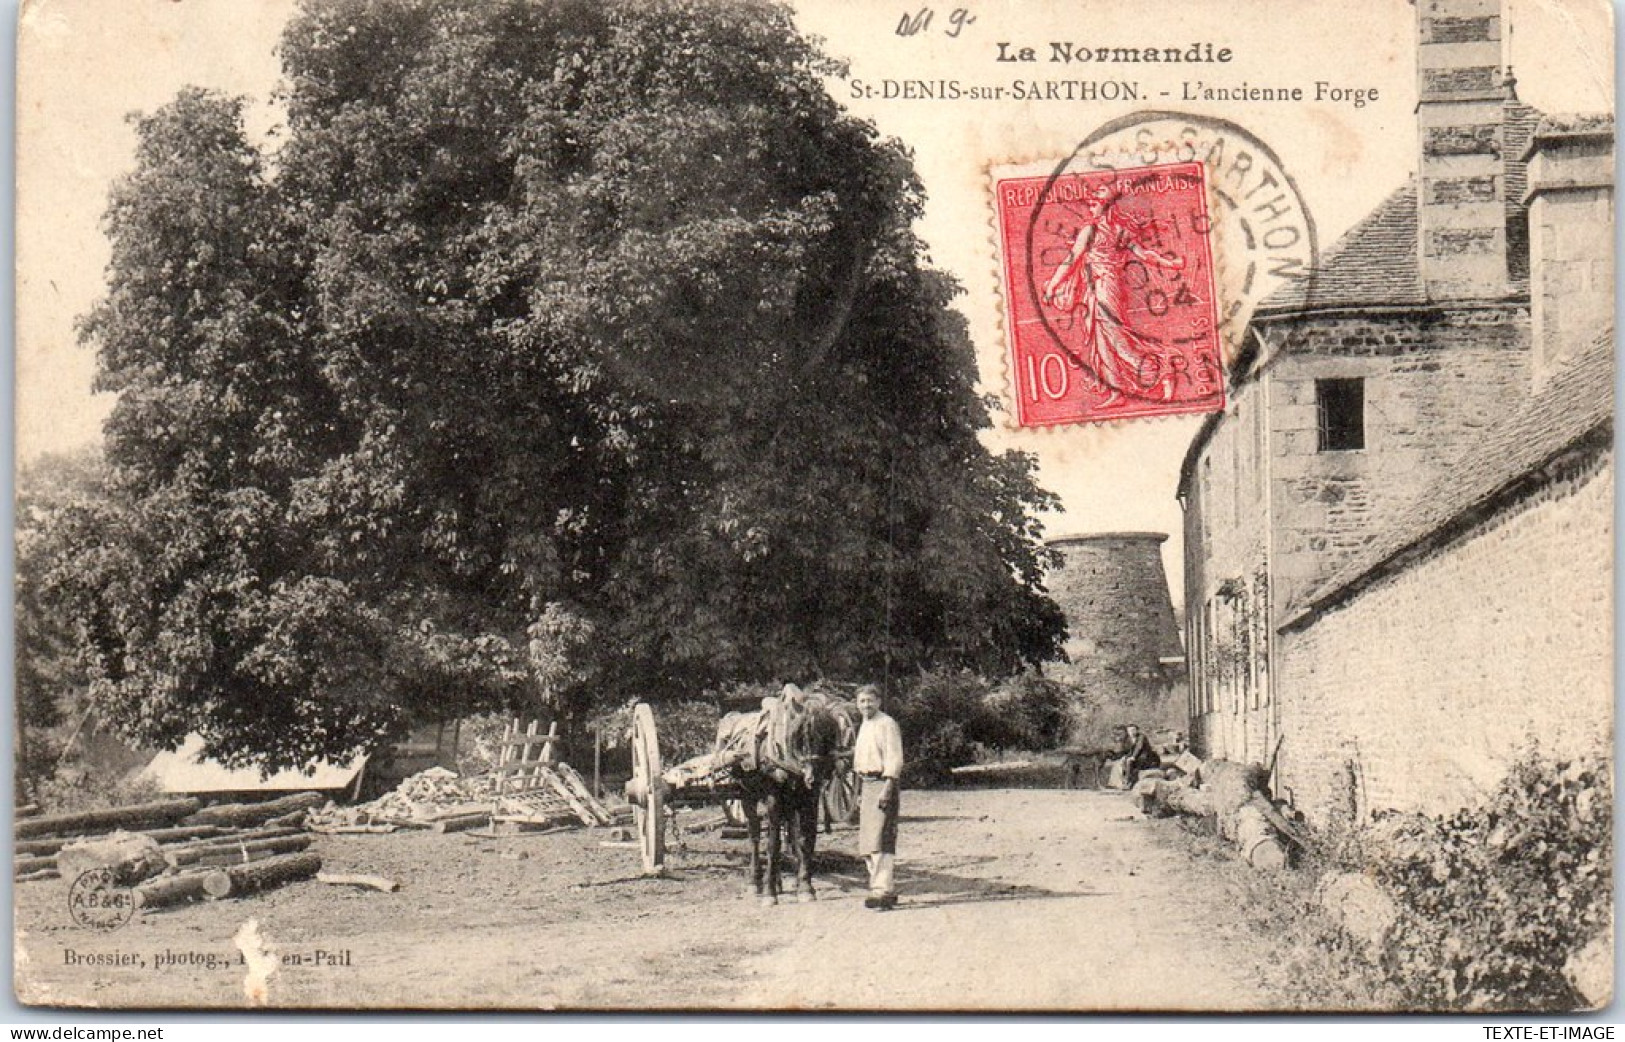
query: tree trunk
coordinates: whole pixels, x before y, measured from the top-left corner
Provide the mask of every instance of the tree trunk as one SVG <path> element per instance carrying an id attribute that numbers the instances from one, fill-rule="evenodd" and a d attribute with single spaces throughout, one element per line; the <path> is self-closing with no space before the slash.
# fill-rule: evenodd
<path id="1" fill-rule="evenodd" d="M 291 836 L 310 835 L 310 831 L 300 828 L 267 828 L 235 831 L 223 830 L 223 834 L 204 838 L 183 844 L 174 845 L 169 849 L 184 850 L 208 847 L 229 847 L 246 842 L 254 842 Z"/>
<path id="2" fill-rule="evenodd" d="M 169 906 L 186 901 L 203 899 L 207 894 L 203 884 L 209 872 L 192 872 L 153 880 L 137 888 L 134 894 L 135 908 L 145 909 Z"/>
<path id="3" fill-rule="evenodd" d="M 33 817 L 16 821 L 13 835 L 18 839 L 52 836 L 84 835 L 109 832 L 119 829 L 134 831 L 167 825 L 198 811 L 199 801 L 189 798 L 162 801 L 68 814 Z"/>
<path id="4" fill-rule="evenodd" d="M 326 797 L 316 792 L 305 792 L 261 803 L 245 804 L 224 804 L 208 807 L 191 814 L 185 823 L 195 825 L 217 825 L 241 828 L 261 825 L 273 819 L 310 809 L 327 802 Z"/>
<path id="5" fill-rule="evenodd" d="M 301 834 L 233 843 L 219 843 L 166 851 L 165 855 L 173 865 L 177 867 L 206 862 L 228 864 L 260 858 L 303 851 L 311 845 L 314 837 L 309 834 Z M 244 857 L 245 851 L 250 857 Z"/>
<path id="6" fill-rule="evenodd" d="M 280 856 L 213 871 L 204 876 L 203 889 L 210 896 L 217 898 L 242 895 L 276 887 L 285 883 L 313 877 L 320 869 L 322 862 L 318 855 L 308 852 Z"/>
<path id="7" fill-rule="evenodd" d="M 19 878 L 23 876 L 45 870 L 56 870 L 57 866 L 56 856 L 50 856 L 34 857 L 20 856 L 15 860 L 14 869 L 15 876 Z"/>

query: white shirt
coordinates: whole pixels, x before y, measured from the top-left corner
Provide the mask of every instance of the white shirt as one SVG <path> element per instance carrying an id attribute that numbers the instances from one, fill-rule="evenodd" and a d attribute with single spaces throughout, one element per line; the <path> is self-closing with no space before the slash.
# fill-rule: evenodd
<path id="1" fill-rule="evenodd" d="M 854 747 L 854 769 L 861 774 L 879 774 L 890 779 L 899 778 L 903 767 L 903 748 L 900 729 L 894 719 L 882 712 L 877 712 L 874 717 L 865 719 L 858 730 Z"/>

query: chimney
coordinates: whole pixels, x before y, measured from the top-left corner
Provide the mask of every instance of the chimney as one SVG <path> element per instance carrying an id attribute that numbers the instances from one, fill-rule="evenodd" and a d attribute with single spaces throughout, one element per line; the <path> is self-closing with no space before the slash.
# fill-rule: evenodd
<path id="1" fill-rule="evenodd" d="M 1420 186 L 1418 207 L 1419 261 L 1425 294 L 1432 300 L 1495 299 L 1507 296 L 1513 289 L 1508 269 L 1507 202 L 1503 108 L 1510 88 L 1503 67 L 1501 0 L 1418 0 L 1417 70 L 1419 82 Z"/>
<path id="2" fill-rule="evenodd" d="M 1533 356 L 1533 378 L 1537 389 L 1573 355 L 1583 351 L 1612 320 L 1614 299 L 1613 220 L 1614 125 L 1611 116 L 1543 117 L 1522 157 L 1527 163 L 1528 188 L 1522 201 L 1528 208 Z"/>

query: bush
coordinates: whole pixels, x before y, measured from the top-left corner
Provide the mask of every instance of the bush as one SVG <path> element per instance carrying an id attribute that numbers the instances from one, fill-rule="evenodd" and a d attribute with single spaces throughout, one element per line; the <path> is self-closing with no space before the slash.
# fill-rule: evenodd
<path id="1" fill-rule="evenodd" d="M 1402 910 L 1383 958 L 1383 967 L 1401 989 L 1407 1004 L 1429 1009 L 1468 1010 L 1575 1009 L 1587 1003 L 1563 975 L 1566 961 L 1612 923 L 1612 801 L 1610 761 L 1604 755 L 1554 762 L 1532 752 L 1520 758 L 1488 802 L 1443 819 L 1408 816 L 1378 823 L 1381 845 L 1370 844 L 1371 862 Z"/>
<path id="2" fill-rule="evenodd" d="M 903 733 L 908 777 L 913 785 L 932 785 L 948 779 L 952 768 L 976 762 L 979 753 L 989 749 L 1042 750 L 1060 745 L 1071 726 L 1068 688 L 1034 674 L 1021 675 L 997 684 L 969 672 L 929 671 L 888 700 L 887 712 L 897 719 Z"/>
<path id="3" fill-rule="evenodd" d="M 716 729 L 722 714 L 716 701 L 704 698 L 652 704 L 663 769 L 713 751 Z M 633 709 L 636 703 L 629 703 L 593 719 L 592 725 L 602 728 L 604 749 L 619 762 L 629 756 Z"/>

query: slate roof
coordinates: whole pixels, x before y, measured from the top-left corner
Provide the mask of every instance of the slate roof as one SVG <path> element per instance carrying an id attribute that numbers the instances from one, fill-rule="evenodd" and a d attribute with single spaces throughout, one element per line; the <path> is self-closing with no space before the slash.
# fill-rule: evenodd
<path id="1" fill-rule="evenodd" d="M 1285 283 L 1259 305 L 1260 315 L 1312 306 L 1317 308 L 1399 306 L 1425 303 L 1418 264 L 1417 189 L 1414 177 L 1385 199 L 1377 208 L 1352 228 L 1323 257 L 1312 280 L 1293 280 Z"/>
<path id="2" fill-rule="evenodd" d="M 1408 565 L 1412 553 L 1449 537 L 1477 519 L 1484 508 L 1517 489 L 1538 469 L 1590 435 L 1611 427 L 1614 403 L 1614 330 L 1610 325 L 1583 353 L 1550 378 L 1546 385 L 1505 422 L 1487 431 L 1482 442 L 1453 467 L 1428 494 L 1400 512 L 1368 547 L 1286 613 L 1280 627 L 1288 628 L 1352 595 L 1383 576 Z"/>
<path id="3" fill-rule="evenodd" d="M 1258 306 L 1260 316 L 1306 308 L 1399 307 L 1427 304 L 1418 265 L 1417 179 L 1413 176 L 1333 245 L 1321 261 L 1312 286 L 1302 280 L 1288 281 Z M 1596 131 L 1599 118 L 1611 126 L 1612 117 L 1545 117 L 1537 108 L 1510 100 L 1502 108 L 1502 168 L 1509 226 L 1515 226 L 1526 184 L 1529 149 L 1537 136 L 1550 137 Z M 1527 293 L 1527 275 L 1517 268 L 1515 256 L 1509 291 L 1514 294 Z M 1528 247 L 1521 241 L 1508 244 L 1514 255 Z"/>

